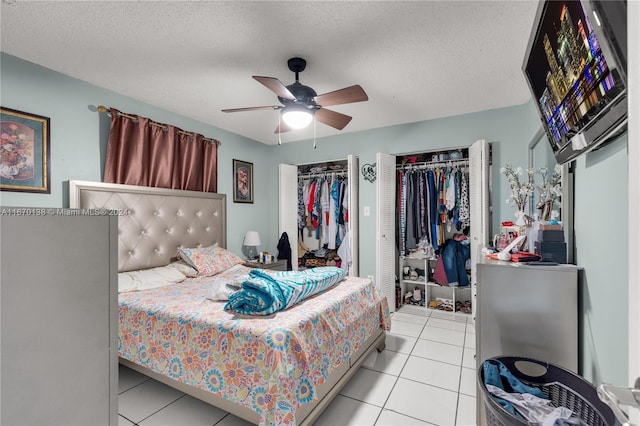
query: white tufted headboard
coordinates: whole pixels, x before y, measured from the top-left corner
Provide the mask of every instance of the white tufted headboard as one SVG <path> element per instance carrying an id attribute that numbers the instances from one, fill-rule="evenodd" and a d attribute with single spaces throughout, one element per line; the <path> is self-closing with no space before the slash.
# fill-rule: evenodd
<path id="1" fill-rule="evenodd" d="M 120 272 L 166 265 L 177 256 L 177 250 L 181 247 L 205 247 L 216 243 L 222 247 L 226 247 L 226 195 L 213 193 L 156 188 L 116 184 L 79 181 L 71 180 L 69 184 L 70 207 L 78 209 L 106 209 L 109 213 L 118 215 L 118 268 Z M 93 210 L 84 212 L 84 214 L 100 213 Z"/>

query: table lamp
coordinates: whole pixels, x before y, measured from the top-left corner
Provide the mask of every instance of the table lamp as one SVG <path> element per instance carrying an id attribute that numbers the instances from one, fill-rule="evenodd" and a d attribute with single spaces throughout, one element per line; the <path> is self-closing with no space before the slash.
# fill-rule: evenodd
<path id="1" fill-rule="evenodd" d="M 242 248 L 242 252 L 249 260 L 253 260 L 257 259 L 258 255 L 258 248 L 261 244 L 259 233 L 256 231 L 248 231 L 245 235 Z"/>

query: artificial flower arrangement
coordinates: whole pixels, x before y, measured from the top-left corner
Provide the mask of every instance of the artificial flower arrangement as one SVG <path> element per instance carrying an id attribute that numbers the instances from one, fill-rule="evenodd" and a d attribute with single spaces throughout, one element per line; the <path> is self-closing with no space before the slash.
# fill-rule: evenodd
<path id="1" fill-rule="evenodd" d="M 506 201 L 509 205 L 517 208 L 515 224 L 519 226 L 530 225 L 533 219 L 525 213 L 525 211 L 529 197 L 533 197 L 535 188 L 539 191 L 539 200 L 535 207 L 541 210 L 539 217 L 540 220 L 547 221 L 558 219 L 559 215 L 557 208 L 560 204 L 561 190 L 561 167 L 557 164 L 550 176 L 548 167 L 541 167 L 540 169 L 528 168 L 526 181 L 520 181 L 524 170 L 520 167 L 515 168 L 508 164 L 499 171 L 506 176 L 510 186 L 511 192 L 509 197 Z M 541 176 L 541 183 L 536 183 L 534 178 L 537 173 Z"/>

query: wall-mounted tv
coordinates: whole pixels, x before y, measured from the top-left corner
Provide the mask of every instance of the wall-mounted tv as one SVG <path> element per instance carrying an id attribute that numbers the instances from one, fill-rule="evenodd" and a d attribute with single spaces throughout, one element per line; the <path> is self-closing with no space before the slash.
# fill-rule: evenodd
<path id="1" fill-rule="evenodd" d="M 557 161 L 562 164 L 615 139 L 626 130 L 627 116 L 626 62 L 627 52 L 627 13 L 626 0 L 580 1 L 543 0 L 539 4 L 523 65 L 523 70 L 549 141 Z"/>

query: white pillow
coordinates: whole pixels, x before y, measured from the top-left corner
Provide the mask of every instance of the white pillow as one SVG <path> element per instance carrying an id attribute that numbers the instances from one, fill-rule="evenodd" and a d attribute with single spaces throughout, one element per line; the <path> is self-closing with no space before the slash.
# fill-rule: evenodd
<path id="1" fill-rule="evenodd" d="M 198 275 L 198 271 L 194 268 L 185 262 L 181 260 L 180 261 L 176 261 L 169 264 L 168 267 L 171 267 L 177 270 L 182 273 L 185 277 L 192 278 L 196 277 Z"/>
<path id="2" fill-rule="evenodd" d="M 123 292 L 138 291 L 161 287 L 178 283 L 186 279 L 185 275 L 180 272 L 175 268 L 167 266 L 142 270 L 118 273 L 118 291 Z"/>

